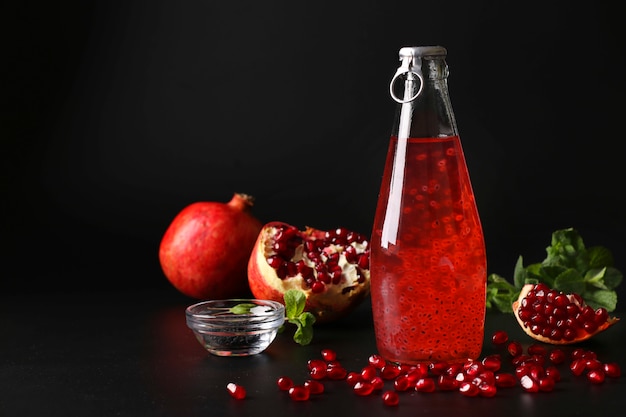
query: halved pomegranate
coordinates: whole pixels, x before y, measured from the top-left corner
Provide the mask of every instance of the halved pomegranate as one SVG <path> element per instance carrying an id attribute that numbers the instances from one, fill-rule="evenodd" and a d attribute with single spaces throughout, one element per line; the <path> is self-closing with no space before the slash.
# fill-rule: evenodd
<path id="1" fill-rule="evenodd" d="M 522 328 L 528 335 L 537 340 L 545 343 L 558 345 L 571 344 L 583 341 L 608 328 L 620 319 L 615 317 L 610 317 L 606 309 L 602 308 L 594 309 L 585 303 L 581 296 L 574 293 L 568 294 L 549 288 L 546 284 L 541 283 L 537 284 L 527 284 L 523 286 L 517 300 L 512 305 L 514 315 Z"/>
<path id="2" fill-rule="evenodd" d="M 273 300 L 284 302 L 283 295 L 287 290 L 296 289 L 303 291 L 307 297 L 305 310 L 315 315 L 318 323 L 334 321 L 350 312 L 369 295 L 370 285 L 369 258 L 370 253 L 368 240 L 364 235 L 342 228 L 331 231 L 323 231 L 308 227 L 303 232 L 294 226 L 280 222 L 272 222 L 265 225 L 259 234 L 248 264 L 248 277 L 250 289 L 256 298 Z"/>

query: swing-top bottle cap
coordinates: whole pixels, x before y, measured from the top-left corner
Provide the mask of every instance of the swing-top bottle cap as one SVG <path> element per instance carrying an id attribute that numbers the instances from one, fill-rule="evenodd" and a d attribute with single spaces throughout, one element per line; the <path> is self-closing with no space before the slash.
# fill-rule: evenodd
<path id="1" fill-rule="evenodd" d="M 444 47 L 440 46 L 420 46 L 418 47 L 405 47 L 401 48 L 399 52 L 399 56 L 400 60 L 408 57 L 437 56 L 447 56 L 447 51 Z"/>

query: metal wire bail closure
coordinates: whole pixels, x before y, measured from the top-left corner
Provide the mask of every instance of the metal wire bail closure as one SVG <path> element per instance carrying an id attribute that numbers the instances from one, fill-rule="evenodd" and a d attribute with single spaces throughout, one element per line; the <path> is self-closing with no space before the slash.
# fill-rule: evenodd
<path id="1" fill-rule="evenodd" d="M 421 93 L 423 89 L 424 83 L 423 77 L 421 73 L 421 66 L 418 71 L 401 66 L 396 73 L 392 79 L 390 83 L 389 90 L 391 97 L 398 103 L 403 104 L 408 103 L 416 99 Z M 406 98 L 402 99 L 397 96 L 394 91 L 394 84 L 399 78 L 406 74 L 412 74 L 416 76 L 420 81 L 420 85 L 418 91 L 414 94 Z"/>

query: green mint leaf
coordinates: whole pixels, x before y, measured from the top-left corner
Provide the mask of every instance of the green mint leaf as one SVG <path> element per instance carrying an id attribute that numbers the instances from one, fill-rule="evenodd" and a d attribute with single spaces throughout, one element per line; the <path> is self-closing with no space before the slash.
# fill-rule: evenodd
<path id="1" fill-rule="evenodd" d="M 509 312 L 511 303 L 518 297 L 519 291 L 524 284 L 544 283 L 550 287 L 566 293 L 578 293 L 586 303 L 595 308 L 604 307 L 610 312 L 615 310 L 617 302 L 617 295 L 614 290 L 623 282 L 623 274 L 612 266 L 614 261 L 611 251 L 601 246 L 586 248 L 582 239 L 578 232 L 572 228 L 553 231 L 550 247 L 546 247 L 547 257 L 540 263 L 534 263 L 524 267 L 522 256 L 518 258 L 514 269 L 513 286 L 517 291 L 513 291 L 505 279 L 495 274 L 491 274 L 488 278 L 487 287 L 487 300 L 486 305 L 488 309 L 496 308 L 503 312 Z"/>
<path id="2" fill-rule="evenodd" d="M 289 322 L 296 325 L 297 327 L 293 337 L 294 341 L 301 345 L 308 345 L 312 341 L 313 335 L 313 325 L 315 322 L 315 316 L 311 313 L 305 312 L 296 318 L 288 319 Z"/>
<path id="3" fill-rule="evenodd" d="M 592 292 L 586 292 L 581 295 L 584 299 L 587 304 L 595 309 L 602 307 L 604 307 L 607 311 L 611 312 L 615 310 L 617 303 L 617 295 L 615 291 L 603 290 L 597 290 Z"/>
<path id="4" fill-rule="evenodd" d="M 623 275 L 620 271 L 613 267 L 609 266 L 606 269 L 604 276 L 604 284 L 607 289 L 612 290 L 616 289 L 621 283 L 623 279 Z"/>
<path id="5" fill-rule="evenodd" d="M 308 345 L 311 341 L 313 337 L 313 325 L 316 319 L 312 313 L 304 311 L 306 303 L 306 295 L 301 290 L 289 290 L 284 293 L 285 308 L 286 316 L 288 322 L 297 326 L 296 330 L 293 337 L 294 341 L 301 345 Z"/>
<path id="6" fill-rule="evenodd" d="M 528 283 L 529 278 L 530 279 L 537 279 L 541 278 L 544 274 L 542 270 L 544 266 L 540 263 L 529 264 L 525 269 L 526 273 L 525 274 L 525 278 L 522 284 L 522 285 Z"/>
<path id="7" fill-rule="evenodd" d="M 585 290 L 585 282 L 583 277 L 575 268 L 571 268 L 566 270 L 560 274 L 555 278 L 553 288 L 566 293 L 573 293 L 582 294 Z"/>
<path id="8" fill-rule="evenodd" d="M 302 291 L 293 289 L 287 290 L 284 294 L 284 296 L 286 315 L 287 318 L 297 318 L 304 310 L 306 302 L 306 295 Z"/>
<path id="9" fill-rule="evenodd" d="M 514 285 L 517 289 L 521 289 L 525 282 L 527 275 L 526 270 L 523 264 L 523 257 L 519 256 L 514 269 L 513 279 Z"/>
<path id="10" fill-rule="evenodd" d="M 594 268 L 587 271 L 584 277 L 585 283 L 593 287 L 600 289 L 608 290 L 609 288 L 605 285 L 604 280 L 607 268 L 606 267 L 602 268 Z"/>
<path id="11" fill-rule="evenodd" d="M 517 294 L 519 294 L 519 289 L 516 288 L 504 278 L 496 274 L 492 274 L 488 276 L 486 300 L 486 305 L 487 309 L 491 309 L 495 308 L 502 312 L 512 312 L 511 303 L 517 298 Z"/>
<path id="12" fill-rule="evenodd" d="M 569 228 L 555 231 L 552 236 L 551 246 L 546 248 L 547 255 L 546 259 L 541 263 L 545 266 L 558 265 L 570 268 L 574 268 L 583 273 L 589 267 L 589 258 L 583 240 L 576 230 Z"/>
<path id="13" fill-rule="evenodd" d="M 587 252 L 589 257 L 589 268 L 593 268 L 612 267 L 614 264 L 614 259 L 611 251 L 604 247 L 600 246 L 596 246 L 594 247 L 588 248 Z"/>
<path id="14" fill-rule="evenodd" d="M 236 315 L 245 314 L 249 314 L 251 309 L 258 306 L 256 304 L 248 303 L 241 303 L 231 307 L 229 311 L 233 314 L 238 314 Z"/>

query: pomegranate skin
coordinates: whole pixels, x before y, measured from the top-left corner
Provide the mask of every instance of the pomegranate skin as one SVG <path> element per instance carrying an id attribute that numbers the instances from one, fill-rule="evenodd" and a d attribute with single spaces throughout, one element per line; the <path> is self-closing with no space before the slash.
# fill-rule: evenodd
<path id="1" fill-rule="evenodd" d="M 334 285 L 328 285 L 323 292 L 317 293 L 306 285 L 301 275 L 281 280 L 277 275 L 277 271 L 268 264 L 267 259 L 271 252 L 271 243 L 275 230 L 284 226 L 294 227 L 283 222 L 275 221 L 264 225 L 258 237 L 248 263 L 248 281 L 250 289 L 255 298 L 272 300 L 284 303 L 284 294 L 287 290 L 294 289 L 302 291 L 306 296 L 305 310 L 315 315 L 317 324 L 333 322 L 345 316 L 352 311 L 369 296 L 370 281 L 369 276 L 369 268 L 363 270 L 364 282 L 356 283 L 353 278 L 346 277 L 341 283 Z M 304 231 L 300 231 L 301 235 L 321 239 L 326 232 L 309 227 Z"/>
<path id="2" fill-rule="evenodd" d="M 262 225 L 250 212 L 254 199 L 246 194 L 235 193 L 229 203 L 213 202 L 198 202 L 190 204 L 177 214 L 167 229 L 161 241 L 159 249 L 159 259 L 164 274 L 172 285 L 183 294 L 196 299 L 223 299 L 247 296 L 249 292 L 247 277 L 247 262 Z"/>

